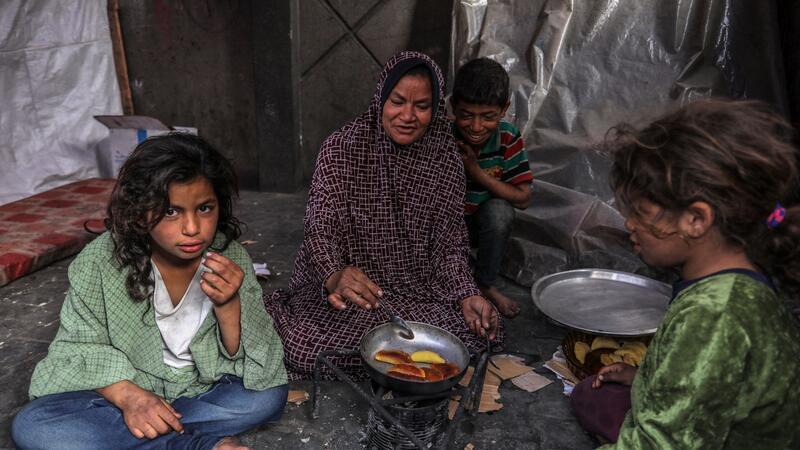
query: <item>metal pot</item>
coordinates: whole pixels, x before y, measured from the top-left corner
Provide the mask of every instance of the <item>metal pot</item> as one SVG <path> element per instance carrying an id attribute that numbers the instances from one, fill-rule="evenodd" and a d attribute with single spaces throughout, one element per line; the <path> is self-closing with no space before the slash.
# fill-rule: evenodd
<path id="1" fill-rule="evenodd" d="M 455 385 L 463 376 L 469 364 L 470 356 L 465 344 L 457 337 L 444 329 L 426 323 L 407 321 L 414 334 L 414 339 L 408 340 L 400 336 L 401 331 L 398 327 L 391 323 L 382 324 L 369 330 L 361 339 L 359 347 L 359 352 L 365 367 L 372 379 L 378 383 L 393 390 L 416 395 L 427 395 L 444 391 Z M 429 350 L 438 353 L 449 363 L 456 365 L 460 369 L 457 374 L 443 380 L 433 382 L 417 381 L 398 378 L 387 374 L 388 369 L 393 365 L 374 360 L 375 353 L 381 350 L 399 350 L 410 354 L 419 350 Z"/>

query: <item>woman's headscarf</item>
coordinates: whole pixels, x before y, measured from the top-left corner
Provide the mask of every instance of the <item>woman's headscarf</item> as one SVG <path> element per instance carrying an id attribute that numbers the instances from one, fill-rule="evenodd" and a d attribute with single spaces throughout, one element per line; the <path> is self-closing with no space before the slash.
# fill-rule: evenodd
<path id="1" fill-rule="evenodd" d="M 443 91 L 445 83 L 441 70 L 435 62 L 428 56 L 422 53 L 410 51 L 405 51 L 397 54 L 389 59 L 380 74 L 379 81 L 368 110 L 343 130 L 352 136 L 357 135 L 370 135 L 370 140 L 375 146 L 372 150 L 387 149 L 394 144 L 382 127 L 382 116 L 383 106 L 391 91 L 400 79 L 410 70 L 419 66 L 425 67 L 430 72 L 432 95 L 432 119 L 425 134 L 419 139 L 407 147 L 409 151 L 418 151 L 422 152 L 456 150 L 455 143 L 452 137 L 451 127 L 447 118 Z"/>

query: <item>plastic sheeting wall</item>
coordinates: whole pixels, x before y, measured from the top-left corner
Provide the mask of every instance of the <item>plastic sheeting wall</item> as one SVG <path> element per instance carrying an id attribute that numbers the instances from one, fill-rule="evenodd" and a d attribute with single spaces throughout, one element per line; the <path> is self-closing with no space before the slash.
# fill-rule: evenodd
<path id="1" fill-rule="evenodd" d="M 593 143 L 601 141 L 609 127 L 622 121 L 640 124 L 690 100 L 708 95 L 764 99 L 785 112 L 785 86 L 775 4 L 772 0 L 749 1 L 745 0 L 455 0 L 450 74 L 471 58 L 486 56 L 502 63 L 511 76 L 512 102 L 507 118 L 522 129 L 535 178 L 532 206 L 519 215 L 505 268 L 505 274 L 526 285 L 544 274 L 575 267 L 600 267 L 647 273 L 647 269 L 629 250 L 621 216 L 613 207 L 613 196 L 607 183 L 608 161 L 592 150 Z"/>
<path id="2" fill-rule="evenodd" d="M 3 0 L 0 4 L 0 205 L 74 181 L 98 175 L 94 144 L 107 135 L 107 129 L 93 119 L 92 115 L 121 113 L 119 89 L 116 80 L 105 2 L 94 0 L 73 1 L 47 0 Z"/>

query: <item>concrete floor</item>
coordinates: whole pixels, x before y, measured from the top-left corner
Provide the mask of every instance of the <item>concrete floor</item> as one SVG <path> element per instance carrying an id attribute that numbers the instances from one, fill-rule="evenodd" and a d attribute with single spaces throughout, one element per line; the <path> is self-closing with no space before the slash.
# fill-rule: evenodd
<path id="1" fill-rule="evenodd" d="M 30 376 L 36 363 L 46 354 L 47 348 L 58 327 L 58 315 L 68 286 L 66 274 L 71 257 L 0 288 L 0 387 L 0 448 L 13 448 L 9 433 L 11 419 L 26 401 Z M 490 414 L 480 414 L 463 422 L 450 448 L 461 449 L 470 442 L 478 449 L 588 449 L 596 446 L 595 442 L 580 428 L 571 414 L 567 397 L 562 395 L 560 382 L 556 382 L 535 393 L 524 392 L 507 381 L 500 388 L 502 409 Z M 310 419 L 311 401 L 299 406 L 287 405 L 282 421 L 250 432 L 242 437 L 245 443 L 255 448 L 315 449 L 361 449 L 366 419 L 366 403 L 341 382 L 328 382 L 323 385 L 319 420 Z M 288 285 L 295 254 L 302 239 L 302 221 L 305 205 L 305 194 L 277 194 L 242 192 L 239 216 L 249 225 L 241 239 L 257 241 L 247 247 L 255 262 L 266 262 L 274 275 L 262 285 L 266 292 Z M 506 322 L 508 333 L 506 350 L 523 354 L 537 369 L 554 352 L 566 330 L 550 323 L 538 312 L 530 300 L 529 289 L 506 281 L 502 289 L 522 306 L 522 313 L 516 318 Z M 311 382 L 292 383 L 291 388 L 311 391 Z M 546 376 L 555 379 L 549 372 L 543 371 Z"/>

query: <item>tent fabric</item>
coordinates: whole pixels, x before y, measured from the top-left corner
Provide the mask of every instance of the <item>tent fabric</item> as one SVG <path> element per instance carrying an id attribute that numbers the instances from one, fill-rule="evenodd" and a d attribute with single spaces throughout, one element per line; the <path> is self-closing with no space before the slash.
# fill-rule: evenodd
<path id="1" fill-rule="evenodd" d="M 511 105 L 506 118 L 522 130 L 534 178 L 532 206 L 518 215 L 510 260 L 505 263 L 504 274 L 526 284 L 547 273 L 548 267 L 529 267 L 544 260 L 526 253 L 548 245 L 567 252 L 568 267 L 602 267 L 655 275 L 629 249 L 622 218 L 614 207 L 614 199 L 607 180 L 609 161 L 594 149 L 610 127 L 622 121 L 640 125 L 693 99 L 711 96 L 762 99 L 784 112 L 788 110 L 775 0 L 748 2 L 728 0 L 528 0 L 456 0 L 454 6 L 449 75 L 470 59 L 485 56 L 500 62 L 511 75 Z M 552 253 L 552 270 L 564 269 L 556 253 Z M 520 239 L 537 245 L 523 245 Z"/>
<path id="2" fill-rule="evenodd" d="M 4 0 L 0 5 L 0 106 L 0 179 L 0 205 L 69 183 L 98 175 L 95 144 L 109 133 L 104 126 L 93 119 L 92 115 L 121 114 L 121 102 L 116 77 L 105 2 L 93 0 L 80 0 L 65 2 L 57 0 Z"/>

